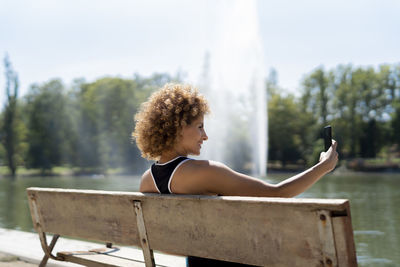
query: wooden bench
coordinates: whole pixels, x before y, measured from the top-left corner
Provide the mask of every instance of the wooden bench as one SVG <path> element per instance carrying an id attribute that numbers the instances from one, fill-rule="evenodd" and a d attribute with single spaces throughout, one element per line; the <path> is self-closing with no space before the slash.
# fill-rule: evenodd
<path id="1" fill-rule="evenodd" d="M 182 255 L 188 255 L 263 266 L 357 266 L 350 211 L 349 200 L 337 199 L 263 198 L 253 197 L 228 197 L 188 195 L 168 195 L 86 190 L 76 190 L 41 188 L 28 188 L 27 190 L 32 218 L 35 228 L 39 235 L 42 247 L 45 253 L 41 266 L 45 266 L 48 258 L 72 262 L 90 266 L 129 266 L 128 261 L 117 263 L 121 258 L 113 257 L 111 252 L 91 252 L 84 255 L 65 252 L 60 252 L 54 257 L 52 251 L 59 235 L 102 242 L 108 244 L 110 250 L 117 250 L 108 243 L 126 246 L 138 246 L 142 248 L 146 266 L 155 266 L 153 254 L 153 250 Z M 53 239 L 49 245 L 46 240 L 46 234 L 53 234 Z"/>

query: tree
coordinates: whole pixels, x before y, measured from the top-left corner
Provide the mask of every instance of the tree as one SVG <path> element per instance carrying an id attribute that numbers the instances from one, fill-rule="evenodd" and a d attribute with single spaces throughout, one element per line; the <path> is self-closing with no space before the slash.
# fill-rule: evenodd
<path id="1" fill-rule="evenodd" d="M 270 93 L 270 98 L 268 103 L 269 137 L 269 154 L 268 158 L 271 160 L 279 160 L 284 167 L 287 162 L 297 161 L 302 158 L 301 147 L 302 147 L 301 140 L 301 127 L 299 117 L 299 107 L 295 101 L 294 95 L 290 95 L 285 97 L 277 93 Z"/>
<path id="2" fill-rule="evenodd" d="M 328 82 L 328 78 L 325 71 L 324 71 L 323 67 L 319 67 L 304 79 L 303 84 L 304 91 L 303 94 L 303 106 L 308 108 L 308 110 L 312 112 L 318 116 L 318 120 L 322 125 L 326 125 L 328 120 L 328 116 L 329 110 L 328 108 L 329 100 L 331 97 Z"/>
<path id="3" fill-rule="evenodd" d="M 391 124 L 392 134 L 391 138 L 394 143 L 400 146 L 400 106 L 400 102 L 396 102 L 394 107 L 394 111 L 392 115 Z"/>
<path id="4" fill-rule="evenodd" d="M 76 108 L 78 112 L 74 127 L 77 136 L 75 145 L 77 154 L 75 163 L 82 169 L 89 168 L 96 168 L 102 172 L 109 168 L 118 168 L 122 167 L 130 171 L 138 172 L 142 171 L 145 164 L 136 146 L 132 144 L 131 134 L 134 126 L 133 116 L 138 111 L 140 104 L 146 100 L 150 93 L 166 83 L 173 80 L 169 75 L 163 74 L 155 74 L 148 78 L 144 78 L 136 74 L 133 80 L 129 79 L 115 78 L 103 78 L 91 83 L 82 83 L 80 86 L 80 91 L 76 93 Z"/>
<path id="5" fill-rule="evenodd" d="M 394 144 L 400 145 L 400 134 L 399 136 L 400 128 L 400 64 L 391 66 L 387 65 L 381 66 L 380 71 L 380 79 L 381 87 L 384 88 L 385 95 L 387 100 L 386 105 L 384 112 L 391 117 L 389 124 L 389 136 L 385 136 L 386 140 L 390 140 Z"/>
<path id="6" fill-rule="evenodd" d="M 29 147 L 27 155 L 27 167 L 34 168 L 40 168 L 43 173 L 52 169 L 52 167 L 65 163 L 66 146 L 70 145 L 66 141 L 71 128 L 70 122 L 68 120 L 66 114 L 66 98 L 64 92 L 64 86 L 60 80 L 55 79 L 41 85 L 35 85 L 31 86 L 30 91 L 26 98 L 26 108 L 28 115 L 28 133 Z"/>
<path id="7" fill-rule="evenodd" d="M 5 72 L 6 80 L 6 102 L 4 110 L 2 127 L 1 128 L 1 137 L 2 143 L 6 152 L 6 161 L 12 177 L 15 177 L 17 168 L 17 149 L 19 141 L 19 135 L 17 130 L 17 121 L 16 121 L 18 109 L 17 103 L 19 86 L 18 75 L 12 68 L 8 55 L 6 55 L 4 59 Z"/>

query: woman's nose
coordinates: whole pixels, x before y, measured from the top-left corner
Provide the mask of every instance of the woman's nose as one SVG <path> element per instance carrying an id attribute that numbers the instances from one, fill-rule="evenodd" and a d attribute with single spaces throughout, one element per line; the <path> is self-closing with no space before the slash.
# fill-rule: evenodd
<path id="1" fill-rule="evenodd" d="M 208 140 L 208 137 L 205 131 L 203 131 L 203 140 Z"/>

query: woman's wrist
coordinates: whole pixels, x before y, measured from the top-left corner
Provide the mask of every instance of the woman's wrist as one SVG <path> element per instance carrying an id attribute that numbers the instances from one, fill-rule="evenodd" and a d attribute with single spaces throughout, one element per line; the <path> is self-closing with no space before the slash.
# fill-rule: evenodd
<path id="1" fill-rule="evenodd" d="M 324 175 L 332 171 L 333 169 L 330 165 L 328 161 L 324 160 L 325 161 L 321 161 L 317 163 L 314 167 L 318 168 L 318 170 L 322 172 L 322 175 Z"/>

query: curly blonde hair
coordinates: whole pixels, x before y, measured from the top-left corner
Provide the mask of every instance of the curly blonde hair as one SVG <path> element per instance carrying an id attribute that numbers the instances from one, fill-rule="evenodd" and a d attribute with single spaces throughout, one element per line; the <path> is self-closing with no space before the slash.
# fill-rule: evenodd
<path id="1" fill-rule="evenodd" d="M 147 102 L 142 103 L 140 110 L 135 116 L 135 120 L 136 124 L 132 136 L 141 152 L 142 157 L 152 160 L 158 160 L 162 153 L 173 148 L 177 141 L 177 137 L 182 127 L 190 124 L 199 117 L 209 113 L 209 107 L 205 98 L 196 89 L 189 85 L 175 84 L 168 83 L 150 96 Z"/>

